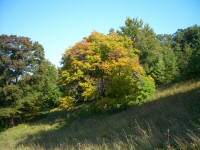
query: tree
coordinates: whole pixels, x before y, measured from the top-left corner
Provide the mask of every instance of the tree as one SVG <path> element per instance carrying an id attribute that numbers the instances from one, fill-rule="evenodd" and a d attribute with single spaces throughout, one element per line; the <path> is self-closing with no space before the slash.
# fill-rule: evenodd
<path id="1" fill-rule="evenodd" d="M 196 25 L 189 27 L 186 29 L 180 29 L 174 34 L 173 35 L 173 42 L 172 47 L 179 59 L 178 60 L 178 66 L 181 73 L 180 78 L 185 79 L 193 78 L 194 77 L 198 77 L 200 74 L 200 27 Z"/>
<path id="2" fill-rule="evenodd" d="M 30 79 L 28 84 L 32 87 L 32 93 L 41 93 L 40 100 L 42 103 L 43 108 L 51 108 L 55 107 L 59 105 L 60 90 L 57 83 L 58 81 L 58 71 L 56 67 L 50 62 L 46 60 L 44 60 L 35 70 L 33 74 Z"/>
<path id="3" fill-rule="evenodd" d="M 84 38 L 82 41 L 77 43 L 72 47 L 67 50 L 63 56 L 62 61 L 63 66 L 62 66 L 60 74 L 60 83 L 62 86 L 63 96 L 61 99 L 63 106 L 69 108 L 75 106 L 79 103 L 95 103 L 99 100 L 106 98 L 122 98 L 120 102 L 125 101 L 125 98 L 130 97 L 129 101 L 139 101 L 138 97 L 142 95 L 137 95 L 138 91 L 138 86 L 144 82 L 149 81 L 150 84 L 153 85 L 151 89 L 147 90 L 146 88 L 143 92 L 148 95 L 142 99 L 148 99 L 153 93 L 155 89 L 154 80 L 150 77 L 146 76 L 145 72 L 139 62 L 138 55 L 137 56 L 138 51 L 132 47 L 132 41 L 127 37 L 120 36 L 120 35 L 111 31 L 109 35 L 105 35 L 97 32 L 93 32 L 88 38 Z"/>
<path id="4" fill-rule="evenodd" d="M 172 49 L 166 44 L 161 41 L 161 36 L 159 41 L 159 39 L 156 35 L 153 30 L 148 24 L 144 24 L 142 20 L 138 20 L 138 18 L 133 19 L 127 18 L 126 23 L 125 21 L 125 26 L 119 28 L 122 30 L 117 32 L 121 34 L 127 36 L 131 38 L 134 44 L 134 48 L 141 50 L 140 51 L 139 55 L 141 63 L 144 67 L 147 74 L 152 76 L 155 80 L 157 85 L 160 85 L 165 84 L 171 82 L 176 78 L 177 72 L 176 58 L 174 53 Z"/>
<path id="5" fill-rule="evenodd" d="M 178 58 L 175 54 L 175 53 L 172 48 L 172 41 L 173 43 L 172 35 L 164 34 L 158 34 L 160 35 L 156 35 L 156 39 L 160 42 L 159 43 L 161 50 L 162 56 L 159 60 L 161 63 L 161 65 L 159 65 L 161 72 L 157 74 L 162 82 L 160 83 L 169 83 L 177 80 L 177 78 L 179 74 L 178 64 L 177 62 Z"/>
<path id="6" fill-rule="evenodd" d="M 28 113 L 35 112 L 39 110 L 40 108 L 44 107 L 45 101 L 49 98 L 45 98 L 48 94 L 44 90 L 48 91 L 51 86 L 56 83 L 53 76 L 55 71 L 50 64 L 50 63 L 45 61 L 44 56 L 44 50 L 42 46 L 37 42 L 32 42 L 29 38 L 25 37 L 18 37 L 14 35 L 8 36 L 3 34 L 0 38 L 0 107 L 0 117 L 6 118 L 10 118 L 10 126 L 14 126 L 14 118 L 19 117 Z M 47 74 L 52 70 L 51 74 Z M 49 86 L 49 80 L 51 83 Z"/>

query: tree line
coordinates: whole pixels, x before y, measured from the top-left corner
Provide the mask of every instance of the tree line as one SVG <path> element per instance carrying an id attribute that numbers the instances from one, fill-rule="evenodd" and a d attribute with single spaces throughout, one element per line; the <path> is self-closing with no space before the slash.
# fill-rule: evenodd
<path id="1" fill-rule="evenodd" d="M 154 94 L 156 87 L 163 86 L 170 83 L 184 80 L 199 77 L 200 73 L 200 37 L 199 33 L 200 27 L 196 25 L 183 29 L 179 29 L 173 34 L 156 34 L 150 26 L 137 18 L 127 18 L 124 25 L 117 30 L 111 29 L 108 34 L 105 34 L 94 31 L 90 35 L 66 50 L 63 55 L 60 68 L 56 68 L 52 63 L 45 59 L 44 54 L 44 48 L 37 42 L 33 42 L 30 38 L 11 35 L 0 35 L 0 126 L 4 127 L 8 125 L 13 126 L 16 121 L 20 122 L 32 115 L 38 112 L 48 110 L 54 107 L 61 106 L 68 109 L 74 109 L 84 104 L 96 111 L 103 111 L 121 109 L 136 104 L 140 104 L 149 100 Z"/>

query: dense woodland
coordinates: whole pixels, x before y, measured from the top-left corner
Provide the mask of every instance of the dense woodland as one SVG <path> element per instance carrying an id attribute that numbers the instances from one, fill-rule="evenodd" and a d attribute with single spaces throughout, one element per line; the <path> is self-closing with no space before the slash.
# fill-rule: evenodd
<path id="1" fill-rule="evenodd" d="M 137 18 L 133 19 L 127 18 L 125 25 L 116 30 L 111 28 L 108 35 L 95 31 L 73 46 L 67 49 L 62 58 L 61 62 L 62 66 L 58 68 L 45 59 L 43 46 L 37 42 L 33 42 L 30 38 L 13 35 L 0 35 L 0 123 L 1 129 L 9 126 L 11 127 L 19 123 L 24 122 L 36 114 L 41 112 L 48 111 L 52 108 L 57 107 L 63 107 L 69 111 L 77 109 L 83 105 L 85 105 L 95 112 L 112 112 L 118 110 L 125 109 L 134 105 L 142 104 L 150 100 L 154 94 L 156 88 L 165 86 L 175 82 L 200 77 L 200 26 L 196 25 L 183 29 L 179 29 L 173 34 L 156 34 L 150 26 Z"/>

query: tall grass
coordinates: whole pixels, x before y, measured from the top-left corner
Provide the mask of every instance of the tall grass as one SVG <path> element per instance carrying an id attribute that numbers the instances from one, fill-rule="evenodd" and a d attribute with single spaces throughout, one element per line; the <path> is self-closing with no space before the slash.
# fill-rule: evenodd
<path id="1" fill-rule="evenodd" d="M 182 82 L 174 84 L 169 85 L 161 88 L 157 90 L 155 96 L 154 95 L 154 100 L 159 100 L 161 98 L 166 97 L 172 95 L 172 96 L 180 93 L 185 93 L 189 91 L 191 91 L 195 89 L 199 89 L 200 91 L 200 79 L 198 78 L 196 79 L 192 79 L 186 82 Z"/>
<path id="2" fill-rule="evenodd" d="M 67 142 L 61 143 L 55 147 L 52 143 L 51 147 L 54 147 L 54 149 L 59 150 L 125 150 L 146 149 L 155 149 L 155 148 L 152 144 L 152 139 L 154 135 L 153 134 L 150 128 L 149 129 L 149 130 L 142 129 L 141 126 L 137 125 L 138 133 L 140 134 L 136 135 L 131 134 L 129 135 L 123 131 L 121 136 L 125 139 L 120 139 L 118 136 L 111 140 L 105 139 L 95 139 L 97 140 L 97 144 L 92 144 L 88 141 L 87 140 L 83 141 L 79 141 L 75 139 L 74 138 L 75 143 L 72 145 Z M 195 133 L 190 131 L 187 132 L 187 136 L 186 139 L 174 136 L 166 135 L 171 137 L 174 141 L 173 146 L 171 143 L 170 145 L 170 140 L 165 141 L 165 146 L 161 148 L 156 148 L 159 149 L 164 149 L 173 150 L 178 149 L 185 150 L 192 149 L 196 150 L 200 149 L 200 128 L 198 127 Z M 32 144 L 31 143 L 28 147 L 24 145 L 20 145 L 17 149 L 22 150 L 46 150 L 46 148 L 40 145 Z"/>
<path id="3" fill-rule="evenodd" d="M 61 150 L 66 149 L 73 150 L 102 150 L 109 149 L 113 150 L 156 149 L 167 149 L 171 150 L 176 149 L 200 149 L 200 80 L 192 80 L 187 82 L 183 82 L 178 84 L 172 85 L 166 88 L 159 89 L 156 93 L 155 98 L 151 101 L 142 105 L 134 106 L 131 109 L 113 114 L 99 114 L 77 115 L 77 112 L 69 112 L 61 110 L 57 110 L 52 111 L 46 116 L 38 121 L 27 124 L 22 124 L 7 130 L 0 133 L 0 150 L 10 150 L 14 149 L 25 150 L 39 150 L 54 149 Z"/>

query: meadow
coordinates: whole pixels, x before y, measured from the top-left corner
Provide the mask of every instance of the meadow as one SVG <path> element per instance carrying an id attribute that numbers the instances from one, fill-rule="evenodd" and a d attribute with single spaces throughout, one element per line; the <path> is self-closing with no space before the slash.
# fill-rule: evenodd
<path id="1" fill-rule="evenodd" d="M 93 113 L 84 109 L 86 111 L 69 111 L 57 108 L 50 111 L 31 120 L 30 122 L 21 124 L 12 128 L 10 128 L 0 133 L 0 150 L 11 150 L 15 149 L 24 150 L 34 150 L 57 149 L 57 150 L 68 149 L 90 150 L 113 149 L 122 150 L 137 149 L 200 149 L 200 100 L 199 102 L 200 94 L 200 79 L 194 79 L 188 81 L 172 84 L 157 90 L 155 96 L 148 102 L 141 105 L 132 106 L 131 108 L 122 111 L 109 113 Z"/>

